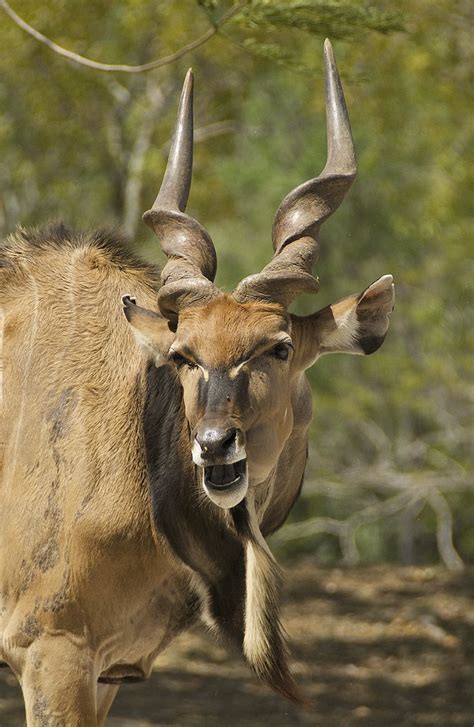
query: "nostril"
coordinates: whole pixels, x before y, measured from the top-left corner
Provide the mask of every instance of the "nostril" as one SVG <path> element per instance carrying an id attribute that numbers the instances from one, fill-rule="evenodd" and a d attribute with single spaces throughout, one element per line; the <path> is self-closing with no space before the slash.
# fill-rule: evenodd
<path id="1" fill-rule="evenodd" d="M 227 456 L 232 448 L 236 443 L 238 430 L 234 427 L 226 429 L 207 429 L 196 432 L 195 439 L 200 448 L 202 457 L 207 460 L 211 460 L 216 457 Z"/>
<path id="2" fill-rule="evenodd" d="M 237 432 L 236 428 L 234 428 L 230 430 L 229 429 L 221 445 L 224 450 L 228 450 L 234 443 L 236 439 L 236 436 Z"/>

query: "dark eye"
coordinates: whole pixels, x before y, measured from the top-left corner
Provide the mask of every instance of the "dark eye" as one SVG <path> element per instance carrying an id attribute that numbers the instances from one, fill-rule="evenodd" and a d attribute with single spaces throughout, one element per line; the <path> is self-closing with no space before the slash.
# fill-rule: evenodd
<path id="1" fill-rule="evenodd" d="M 276 357 L 282 360 L 288 359 L 289 353 L 289 346 L 284 343 L 279 343 L 272 349 L 271 353 Z"/>
<path id="2" fill-rule="evenodd" d="M 194 362 L 186 358 L 182 355 L 176 352 L 172 352 L 170 357 L 178 369 L 180 369 L 185 366 L 191 369 L 198 367 Z"/>

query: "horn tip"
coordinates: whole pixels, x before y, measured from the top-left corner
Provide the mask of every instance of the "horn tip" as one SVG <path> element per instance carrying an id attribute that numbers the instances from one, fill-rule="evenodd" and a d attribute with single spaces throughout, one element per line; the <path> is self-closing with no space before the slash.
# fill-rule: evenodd
<path id="1" fill-rule="evenodd" d="M 187 72 L 185 77 L 184 84 L 185 86 L 192 85 L 194 81 L 194 75 L 192 67 L 190 67 Z"/>
<path id="2" fill-rule="evenodd" d="M 324 42 L 324 55 L 328 58 L 333 59 L 334 55 L 333 48 L 332 44 L 329 38 L 326 38 Z"/>

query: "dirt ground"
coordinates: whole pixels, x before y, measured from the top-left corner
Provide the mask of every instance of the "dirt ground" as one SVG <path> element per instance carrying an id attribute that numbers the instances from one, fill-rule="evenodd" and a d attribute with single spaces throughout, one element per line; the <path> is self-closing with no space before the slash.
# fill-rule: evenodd
<path id="1" fill-rule="evenodd" d="M 474 568 L 455 574 L 433 568 L 401 568 L 388 566 L 373 568 L 324 570 L 306 562 L 287 567 L 283 620 L 292 640 L 293 666 L 295 677 L 314 705 L 307 711 L 294 707 L 257 682 L 238 658 L 230 656 L 207 635 L 199 631 L 182 636 L 159 659 L 152 677 L 147 683 L 122 686 L 107 723 L 112 727 L 244 727 L 288 727 L 292 726 L 331 727 L 365 726 L 474 727 Z M 24 723 L 20 692 L 11 674 L 0 671 L 0 727 L 16 727 Z"/>

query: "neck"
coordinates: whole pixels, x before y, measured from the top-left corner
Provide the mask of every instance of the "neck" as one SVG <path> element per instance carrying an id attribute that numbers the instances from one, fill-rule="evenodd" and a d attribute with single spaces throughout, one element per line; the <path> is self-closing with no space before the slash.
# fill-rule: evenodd
<path id="1" fill-rule="evenodd" d="M 295 699 L 295 694 L 286 664 L 285 649 L 277 613 L 278 573 L 272 557 L 260 532 L 255 499 L 252 492 L 240 505 L 227 512 L 212 504 L 203 493 L 192 462 L 188 428 L 185 418 L 180 386 L 173 371 L 168 367 L 157 368 L 149 366 L 146 373 L 147 394 L 144 415 L 144 429 L 150 492 L 154 524 L 159 536 L 166 539 L 175 556 L 190 570 L 190 586 L 200 595 L 201 615 L 218 633 L 235 643 L 243 653 L 254 670 L 274 688 Z"/>

